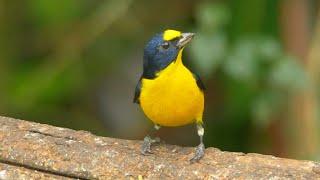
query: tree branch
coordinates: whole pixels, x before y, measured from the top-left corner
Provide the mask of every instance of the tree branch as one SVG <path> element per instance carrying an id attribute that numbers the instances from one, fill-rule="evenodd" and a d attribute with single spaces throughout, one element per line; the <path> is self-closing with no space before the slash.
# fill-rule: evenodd
<path id="1" fill-rule="evenodd" d="M 48 178 L 57 179 L 67 179 L 71 178 L 86 179 L 145 178 L 152 179 L 168 178 L 191 179 L 230 179 L 234 178 L 239 179 L 263 179 L 278 178 L 301 179 L 315 179 L 320 178 L 320 164 L 312 161 L 302 161 L 279 158 L 272 156 L 249 153 L 249 154 L 221 151 L 215 148 L 207 148 L 205 157 L 198 163 L 190 164 L 189 161 L 193 154 L 194 148 L 184 147 L 162 144 L 154 146 L 154 154 L 147 156 L 140 155 L 140 149 L 141 141 L 115 139 L 113 138 L 95 136 L 88 132 L 68 129 L 3 117 L 0 117 L 0 179 L 19 179 L 22 177 L 46 179 Z"/>

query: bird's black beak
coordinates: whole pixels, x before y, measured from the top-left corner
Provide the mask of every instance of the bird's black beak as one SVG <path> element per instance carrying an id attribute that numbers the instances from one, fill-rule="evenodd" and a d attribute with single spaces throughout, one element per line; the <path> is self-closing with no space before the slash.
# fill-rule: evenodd
<path id="1" fill-rule="evenodd" d="M 191 41 L 195 34 L 193 33 L 182 33 L 180 38 L 177 43 L 177 47 L 180 49 L 184 47 L 185 47 L 185 45 L 189 43 Z"/>

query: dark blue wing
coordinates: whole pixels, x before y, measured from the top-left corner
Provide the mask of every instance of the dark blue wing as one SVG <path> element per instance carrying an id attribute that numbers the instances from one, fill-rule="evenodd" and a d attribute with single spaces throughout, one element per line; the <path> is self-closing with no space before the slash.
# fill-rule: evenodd
<path id="1" fill-rule="evenodd" d="M 193 73 L 193 75 L 196 80 L 197 85 L 199 88 L 200 89 L 203 91 L 206 89 L 203 82 L 202 81 L 199 76 L 195 73 Z"/>
<path id="2" fill-rule="evenodd" d="M 133 102 L 139 104 L 140 104 L 140 100 L 139 100 L 141 89 L 141 81 L 142 77 L 141 76 L 137 84 L 135 89 L 134 98 Z"/>

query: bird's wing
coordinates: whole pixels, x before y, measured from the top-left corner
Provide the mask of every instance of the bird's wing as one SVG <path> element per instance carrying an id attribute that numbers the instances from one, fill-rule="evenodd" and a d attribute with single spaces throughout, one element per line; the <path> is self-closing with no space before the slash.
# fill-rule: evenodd
<path id="1" fill-rule="evenodd" d="M 196 80 L 197 86 L 198 86 L 200 90 L 204 91 L 206 89 L 204 85 L 204 84 L 200 78 L 200 76 L 199 76 L 195 73 L 193 73 L 193 75 Z"/>
<path id="2" fill-rule="evenodd" d="M 142 77 L 141 76 L 137 84 L 135 89 L 134 98 L 133 102 L 139 104 L 140 104 L 140 100 L 139 100 L 141 89 L 141 81 Z"/>

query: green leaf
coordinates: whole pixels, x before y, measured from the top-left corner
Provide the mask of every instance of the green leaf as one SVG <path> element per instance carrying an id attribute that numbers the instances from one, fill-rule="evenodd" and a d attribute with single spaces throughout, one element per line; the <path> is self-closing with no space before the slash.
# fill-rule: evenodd
<path id="1" fill-rule="evenodd" d="M 234 49 L 226 59 L 223 65 L 223 68 L 226 73 L 234 79 L 241 81 L 255 80 L 258 69 L 256 46 L 255 41 L 251 39 L 242 39 L 237 42 Z"/>
<path id="2" fill-rule="evenodd" d="M 308 80 L 303 68 L 294 57 L 290 56 L 286 56 L 281 59 L 273 66 L 268 79 L 270 85 L 276 88 L 285 90 L 290 92 L 303 89 L 304 88 L 308 86 Z"/>
<path id="3" fill-rule="evenodd" d="M 231 14 L 228 8 L 223 4 L 214 3 L 210 2 L 205 2 L 207 3 L 202 3 L 197 7 L 196 14 L 196 19 L 200 27 L 203 31 L 209 32 L 213 32 L 229 23 L 231 18 Z"/>
<path id="4" fill-rule="evenodd" d="M 269 61 L 274 61 L 274 60 L 279 58 L 283 54 L 281 46 L 279 42 L 272 38 L 264 37 L 266 38 L 260 38 L 258 41 L 257 48 L 259 56 L 263 57 L 260 59 L 264 60 Z"/>
<path id="5" fill-rule="evenodd" d="M 269 91 L 267 92 L 263 92 L 253 101 L 252 106 L 252 113 L 254 121 L 255 124 L 260 127 L 266 127 L 271 122 L 274 115 L 279 111 L 281 103 L 280 103 L 283 98 L 283 96 L 282 96 L 276 92 L 273 92 Z"/>
<path id="6" fill-rule="evenodd" d="M 225 56 L 227 49 L 227 43 L 226 36 L 223 34 L 209 34 L 199 33 L 199 35 L 195 38 L 190 47 L 190 49 L 191 55 L 194 60 L 194 64 L 195 64 L 197 70 L 201 72 L 201 74 L 208 75 L 216 69 L 218 65 L 220 65 L 221 62 Z"/>

